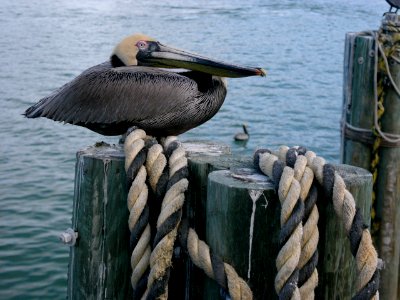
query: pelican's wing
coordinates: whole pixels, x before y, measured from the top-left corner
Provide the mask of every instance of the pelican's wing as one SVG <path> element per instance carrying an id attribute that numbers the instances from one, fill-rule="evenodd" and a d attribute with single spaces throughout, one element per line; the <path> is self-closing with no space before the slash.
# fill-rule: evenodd
<path id="1" fill-rule="evenodd" d="M 46 117 L 56 121 L 60 121 L 74 124 L 99 123 L 139 122 L 178 111 L 187 104 L 187 100 L 195 97 L 198 93 L 198 88 L 195 81 L 179 74 L 154 68 L 134 66 L 114 68 L 108 63 L 103 63 L 87 70 L 77 77 L 31 107 L 24 113 L 29 118 Z"/>

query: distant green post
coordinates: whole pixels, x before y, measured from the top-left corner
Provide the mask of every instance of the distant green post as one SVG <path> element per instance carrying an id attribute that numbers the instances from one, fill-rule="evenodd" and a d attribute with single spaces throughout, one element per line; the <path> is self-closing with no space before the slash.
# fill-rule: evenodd
<path id="1" fill-rule="evenodd" d="M 354 127 L 370 130 L 373 125 L 373 98 L 374 93 L 373 89 L 374 75 L 374 40 L 373 36 L 354 33 L 347 33 L 345 43 L 345 56 L 344 85 L 343 124 L 342 145 L 341 154 L 343 163 L 350 164 L 369 170 L 371 159 L 371 146 L 372 140 L 368 143 L 363 142 L 355 136 L 350 134 L 351 130 L 350 125 Z M 348 126 L 344 126 L 346 121 Z"/>
<path id="2" fill-rule="evenodd" d="M 380 292 L 382 299 L 396 299 L 400 294 L 399 266 L 400 254 L 400 143 L 387 143 L 384 138 L 373 136 L 375 103 L 374 86 L 375 59 L 376 51 L 375 38 L 370 33 L 349 33 L 346 37 L 344 68 L 344 95 L 342 149 L 341 154 L 343 163 L 355 165 L 367 169 L 371 169 L 371 161 L 377 164 L 377 176 L 375 185 L 376 205 L 376 219 L 380 225 L 378 230 L 373 237 L 378 249 L 379 256 L 383 259 L 385 266 L 382 272 Z M 400 17 L 394 13 L 386 13 L 383 18 L 381 31 L 379 31 L 379 39 L 388 61 L 389 69 L 388 73 L 380 52 L 377 83 L 382 82 L 377 88 L 378 96 L 383 90 L 382 115 L 379 121 L 379 127 L 385 133 L 400 136 L 400 96 L 395 90 L 388 76 L 390 72 L 396 86 L 400 88 Z M 380 139 L 377 144 L 377 156 L 372 156 L 372 146 L 376 139 Z"/>

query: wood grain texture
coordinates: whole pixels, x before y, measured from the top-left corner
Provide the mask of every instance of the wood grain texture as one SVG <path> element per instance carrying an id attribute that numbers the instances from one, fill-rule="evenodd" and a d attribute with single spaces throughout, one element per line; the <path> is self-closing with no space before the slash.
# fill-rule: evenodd
<path id="1" fill-rule="evenodd" d="M 381 147 L 379 150 L 380 161 L 378 167 L 377 190 L 377 212 L 381 219 L 381 223 L 378 240 L 379 244 L 379 254 L 385 263 L 385 267 L 382 271 L 381 290 L 382 299 L 396 299 L 400 289 L 399 271 L 400 265 L 400 147 L 395 147 L 391 148 Z M 381 130 L 384 132 L 400 135 L 400 97 L 390 84 L 385 91 L 384 105 L 385 111 L 381 118 Z M 386 33 L 386 39 L 385 48 L 390 48 L 393 52 L 393 56 L 397 57 L 400 50 L 398 33 Z M 400 66 L 399 62 L 389 56 L 388 59 L 390 72 L 397 87 L 400 87 Z M 400 17 L 395 14 L 388 14 L 385 19 L 395 22 L 400 26 Z"/>
<path id="2" fill-rule="evenodd" d="M 374 38 L 370 36 L 355 35 L 351 33 L 346 35 L 344 81 L 344 98 L 343 119 L 353 126 L 368 130 L 372 129 L 373 124 L 374 94 L 373 90 L 374 58 L 373 54 L 374 48 Z M 342 144 L 341 151 L 342 163 L 355 165 L 366 169 L 370 168 L 372 146 L 346 138 L 342 135 Z"/>
<path id="3" fill-rule="evenodd" d="M 275 260 L 279 249 L 278 245 L 280 204 L 276 196 L 273 184 L 268 177 L 261 175 L 254 176 L 243 174 L 243 170 L 249 174 L 255 173 L 252 169 L 239 169 L 234 171 L 228 170 L 212 172 L 209 176 L 208 196 L 206 209 L 207 213 L 207 241 L 211 249 L 228 263 L 232 265 L 240 276 L 248 282 L 256 299 L 275 299 L 274 282 L 276 273 Z M 220 289 L 212 282 L 208 282 L 205 299 L 216 299 Z M 254 203 L 249 193 L 261 193 Z"/>
<path id="4" fill-rule="evenodd" d="M 91 147 L 77 153 L 76 176 L 72 223 L 74 230 L 78 231 L 79 237 L 76 245 L 71 247 L 68 280 L 68 299 L 126 299 L 130 292 L 130 275 L 129 232 L 127 224 L 128 214 L 126 203 L 127 191 L 124 167 L 124 157 L 119 147 L 102 146 L 100 147 Z"/>

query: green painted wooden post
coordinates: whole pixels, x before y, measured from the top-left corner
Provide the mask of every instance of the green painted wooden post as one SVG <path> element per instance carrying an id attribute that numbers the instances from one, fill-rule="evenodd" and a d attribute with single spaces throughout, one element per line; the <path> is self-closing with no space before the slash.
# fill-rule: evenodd
<path id="1" fill-rule="evenodd" d="M 127 299 L 130 294 L 130 256 L 128 252 L 129 232 L 127 225 L 128 213 L 126 202 L 127 193 L 123 154 L 120 148 L 116 147 L 103 145 L 98 147 L 90 147 L 77 153 L 75 191 L 72 222 L 73 229 L 79 233 L 77 244 L 71 248 L 68 277 L 68 299 Z"/>
<path id="2" fill-rule="evenodd" d="M 212 172 L 209 176 L 207 207 L 207 242 L 214 253 L 220 255 L 226 262 L 231 264 L 242 278 L 248 282 L 256 299 L 270 299 L 275 298 L 274 279 L 276 274 L 275 261 L 279 250 L 278 246 L 280 205 L 277 199 L 272 182 L 265 176 L 257 173 L 251 169 L 239 169 L 235 170 L 225 170 Z M 216 299 L 219 293 L 219 289 L 214 282 L 207 281 L 205 299 Z"/>
<path id="3" fill-rule="evenodd" d="M 370 36 L 354 33 L 347 33 L 345 51 L 344 88 L 343 120 L 345 120 L 351 125 L 356 127 L 370 130 L 373 125 L 373 104 L 374 94 L 373 90 L 374 51 L 374 38 Z M 342 134 L 342 150 L 341 148 L 342 163 L 346 164 L 350 164 L 364 168 L 368 170 L 370 168 L 371 154 L 371 146 L 349 138 Z"/>
<path id="4" fill-rule="evenodd" d="M 188 155 L 189 181 L 189 188 L 186 199 L 186 214 L 189 218 L 191 227 L 195 229 L 200 238 L 204 240 L 206 235 L 206 226 L 207 214 L 206 212 L 208 175 L 213 171 L 218 170 L 225 170 L 231 168 L 247 167 L 252 166 L 252 159 L 243 157 L 232 156 L 229 147 L 222 144 L 206 142 L 185 142 L 184 147 Z M 186 257 L 186 290 L 185 295 L 186 299 L 197 300 L 204 299 L 204 287 L 208 279 L 205 277 L 204 272 L 193 265 L 188 257 Z"/>
<path id="5" fill-rule="evenodd" d="M 399 277 L 400 259 L 400 146 L 390 148 L 388 147 L 381 147 L 379 151 L 380 161 L 378 167 L 377 190 L 377 197 L 378 211 L 381 217 L 381 223 L 379 235 L 379 249 L 380 255 L 385 263 L 385 267 L 382 272 L 381 289 L 382 299 L 395 299 L 400 291 L 400 281 Z M 400 95 L 397 94 L 393 87 L 389 87 L 386 91 L 384 102 L 385 112 L 381 119 L 381 130 L 384 132 L 400 135 Z M 399 32 L 385 32 L 387 39 L 384 48 L 392 48 L 393 52 L 393 57 L 388 57 L 390 72 L 397 87 L 400 87 L 400 64 L 398 60 L 400 51 L 399 40 Z M 386 14 L 383 20 L 383 28 L 386 22 L 393 22 L 398 30 L 400 30 L 400 17 L 396 14 Z"/>

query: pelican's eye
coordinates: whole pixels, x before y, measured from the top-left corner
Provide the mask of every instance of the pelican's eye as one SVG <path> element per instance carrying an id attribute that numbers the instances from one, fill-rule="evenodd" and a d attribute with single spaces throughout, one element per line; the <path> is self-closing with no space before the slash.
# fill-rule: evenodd
<path id="1" fill-rule="evenodd" d="M 146 50 L 148 47 L 148 43 L 145 41 L 138 41 L 136 44 L 137 47 L 141 50 Z"/>

